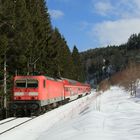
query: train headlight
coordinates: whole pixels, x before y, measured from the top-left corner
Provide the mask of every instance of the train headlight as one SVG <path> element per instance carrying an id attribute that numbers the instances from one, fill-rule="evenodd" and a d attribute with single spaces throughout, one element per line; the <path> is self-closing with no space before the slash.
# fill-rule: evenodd
<path id="1" fill-rule="evenodd" d="M 14 92 L 14 96 L 23 96 L 24 94 L 24 92 Z"/>
<path id="2" fill-rule="evenodd" d="M 38 96 L 38 92 L 29 92 L 29 96 Z"/>

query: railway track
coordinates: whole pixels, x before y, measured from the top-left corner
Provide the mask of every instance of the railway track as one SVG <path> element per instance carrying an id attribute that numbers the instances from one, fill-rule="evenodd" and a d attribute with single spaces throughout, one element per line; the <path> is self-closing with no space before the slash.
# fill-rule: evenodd
<path id="1" fill-rule="evenodd" d="M 28 118 L 30 117 L 16 118 L 9 118 L 5 120 L 1 121 L 0 126 L 0 135 L 5 134 L 5 133 L 10 131 L 28 122 L 40 116 L 34 116 L 32 117 Z M 49 110 L 45 112 L 46 113 L 53 110 L 53 109 Z M 78 100 L 79 99 L 76 99 L 72 101 Z M 84 110 L 85 111 L 87 108 Z"/>
<path id="2" fill-rule="evenodd" d="M 2 121 L 1 121 L 0 125 L 7 123 L 16 119 L 18 118 L 9 118 L 7 119 L 6 119 Z"/>
<path id="3" fill-rule="evenodd" d="M 30 118 L 25 117 L 21 118 L 9 118 L 5 120 L 1 121 L 0 126 L 0 135 L 1 135 L 14 129 L 15 128 L 16 128 L 26 123 L 27 122 L 28 122 L 40 116 L 35 116 Z M 46 113 L 53 110 L 53 109 L 49 110 L 45 112 Z"/>
<path id="4" fill-rule="evenodd" d="M 1 135 L 9 131 L 13 130 L 13 129 L 18 127 L 26 123 L 27 122 L 28 122 L 36 118 L 37 117 L 33 117 L 31 118 L 14 118 L 10 120 L 8 120 L 4 122 L 0 123 L 0 135 Z"/>

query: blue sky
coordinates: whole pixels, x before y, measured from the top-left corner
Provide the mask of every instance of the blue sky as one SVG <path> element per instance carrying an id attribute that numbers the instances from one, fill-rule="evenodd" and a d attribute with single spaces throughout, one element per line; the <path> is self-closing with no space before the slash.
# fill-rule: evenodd
<path id="1" fill-rule="evenodd" d="M 51 20 L 53 27 L 57 27 L 62 35 L 64 36 L 70 49 L 72 49 L 74 45 L 76 45 L 79 51 L 83 51 L 94 48 L 100 47 L 104 47 L 108 45 L 119 45 L 126 42 L 131 34 L 140 32 L 140 0 L 85 0 L 46 0 L 48 9 L 51 16 Z"/>

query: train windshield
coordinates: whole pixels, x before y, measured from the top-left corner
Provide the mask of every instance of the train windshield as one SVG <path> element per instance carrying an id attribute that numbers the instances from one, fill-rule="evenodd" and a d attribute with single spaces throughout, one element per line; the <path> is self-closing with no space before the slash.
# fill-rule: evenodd
<path id="1" fill-rule="evenodd" d="M 38 81 L 33 79 L 28 79 L 26 80 L 16 80 L 15 82 L 15 86 L 19 88 L 37 88 L 38 86 Z"/>
<path id="2" fill-rule="evenodd" d="M 22 88 L 26 88 L 26 80 L 16 80 L 15 85 L 17 87 Z"/>
<path id="3" fill-rule="evenodd" d="M 27 88 L 37 88 L 38 86 L 38 81 L 37 80 L 29 79 L 31 80 L 27 80 Z"/>

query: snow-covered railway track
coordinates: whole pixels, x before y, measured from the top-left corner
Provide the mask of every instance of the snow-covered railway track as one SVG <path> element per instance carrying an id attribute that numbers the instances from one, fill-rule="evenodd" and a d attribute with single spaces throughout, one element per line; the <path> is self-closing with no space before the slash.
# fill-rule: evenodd
<path id="1" fill-rule="evenodd" d="M 8 118 L 10 119 L 6 119 L 1 122 L 0 125 L 2 125 L 6 123 L 10 122 L 18 118 Z"/>
<path id="2" fill-rule="evenodd" d="M 1 122 L 0 131 L 0 135 L 1 135 L 13 129 L 26 123 L 27 122 L 31 121 L 33 119 L 37 117 L 33 117 L 31 118 L 16 118 L 10 121 L 10 120 L 6 122 L 3 122 L 3 125 Z"/>

